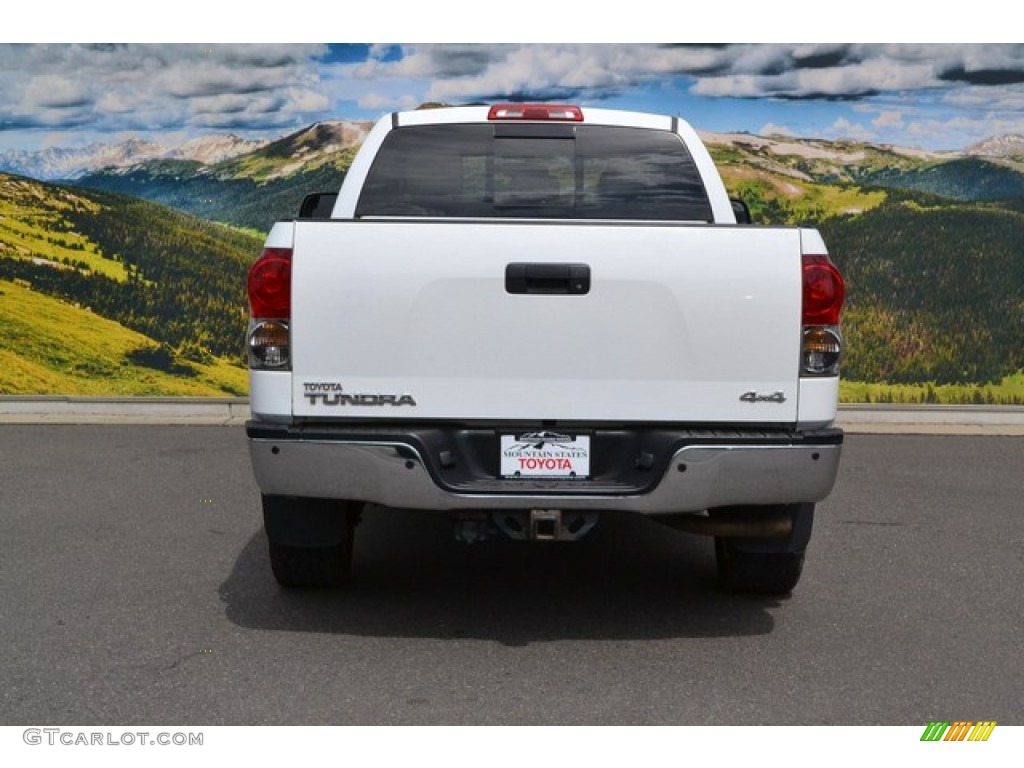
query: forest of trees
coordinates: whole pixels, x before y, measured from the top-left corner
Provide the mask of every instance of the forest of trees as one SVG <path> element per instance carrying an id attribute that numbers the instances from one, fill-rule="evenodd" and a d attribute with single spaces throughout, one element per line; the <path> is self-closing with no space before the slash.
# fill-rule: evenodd
<path id="1" fill-rule="evenodd" d="M 844 274 L 849 287 L 849 308 L 843 319 L 851 351 L 844 364 L 844 376 L 866 381 L 955 383 L 996 381 L 1024 367 L 1024 260 L 1021 245 L 1024 217 L 1016 212 L 972 206 L 919 207 L 910 202 L 893 202 L 857 217 L 840 217 L 826 220 L 820 225 L 834 259 Z"/>

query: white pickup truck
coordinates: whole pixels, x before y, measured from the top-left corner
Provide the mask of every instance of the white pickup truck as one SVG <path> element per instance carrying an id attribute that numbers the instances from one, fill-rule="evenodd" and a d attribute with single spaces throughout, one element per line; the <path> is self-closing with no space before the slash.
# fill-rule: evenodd
<path id="1" fill-rule="evenodd" d="M 583 536 L 607 509 L 637 512 L 682 530 L 714 536 L 720 580 L 728 590 L 785 594 L 799 581 L 816 503 L 831 493 L 844 435 L 832 425 L 837 410 L 843 283 L 817 230 L 751 226 L 745 206 L 731 199 L 695 130 L 675 117 L 546 104 L 502 104 L 394 113 L 379 121 L 359 151 L 339 193 L 308 198 L 298 219 L 275 224 L 247 280 L 251 314 L 248 336 L 252 416 L 247 433 L 276 579 L 285 586 L 338 586 L 350 578 L 355 524 L 377 506 L 450 512 L 458 538 L 468 542 L 503 533 L 518 539 L 565 541 Z"/>

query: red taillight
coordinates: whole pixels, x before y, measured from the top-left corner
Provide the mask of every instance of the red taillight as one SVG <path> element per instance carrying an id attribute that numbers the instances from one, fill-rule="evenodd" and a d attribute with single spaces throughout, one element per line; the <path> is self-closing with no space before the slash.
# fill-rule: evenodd
<path id="1" fill-rule="evenodd" d="M 840 317 L 845 294 L 844 280 L 838 270 L 832 263 L 827 255 L 805 255 L 803 257 L 803 300 L 802 321 L 803 325 L 839 325 Z"/>
<path id="2" fill-rule="evenodd" d="M 291 285 L 291 270 L 292 248 L 265 248 L 260 257 L 253 265 L 249 272 L 247 285 L 251 317 L 258 318 L 290 319 Z"/>
<path id="3" fill-rule="evenodd" d="M 581 108 L 577 106 L 553 104 L 499 104 L 491 107 L 488 114 L 488 120 L 548 120 L 581 122 L 584 118 Z"/>

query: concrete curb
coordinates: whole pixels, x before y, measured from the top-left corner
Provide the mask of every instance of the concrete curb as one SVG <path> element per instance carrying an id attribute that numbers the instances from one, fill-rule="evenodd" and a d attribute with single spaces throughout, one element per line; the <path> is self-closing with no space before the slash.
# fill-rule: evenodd
<path id="1" fill-rule="evenodd" d="M 870 404 L 842 404 L 836 424 L 852 434 L 939 434 L 1024 436 L 1024 406 L 970 406 L 962 405 L 950 406 L 928 405 L 915 406 Z"/>
<path id="2" fill-rule="evenodd" d="M 248 398 L 174 398 L 144 397 L 117 398 L 68 396 L 0 396 L 0 424 L 143 424 L 239 426 L 251 416 Z M 927 434 L 1024 436 L 1024 406 L 965 406 L 845 404 L 841 407 L 836 424 L 851 434 Z"/>
<path id="3" fill-rule="evenodd" d="M 41 424 L 82 424 L 95 423 L 128 424 L 241 425 L 250 417 L 249 401 L 245 398 L 114 398 L 59 396 L 32 397 L 28 396 L 2 396 L 0 400 L 0 423 Z"/>

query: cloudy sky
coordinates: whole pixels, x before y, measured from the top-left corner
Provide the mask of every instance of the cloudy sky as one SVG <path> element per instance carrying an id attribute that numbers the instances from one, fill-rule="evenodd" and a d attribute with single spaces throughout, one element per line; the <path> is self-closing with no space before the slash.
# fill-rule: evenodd
<path id="1" fill-rule="evenodd" d="M 837 138 L 847 137 L 935 149 L 955 149 L 993 135 L 1024 132 L 1024 44 L 797 44 L 763 43 L 707 44 L 600 43 L 376 44 L 197 44 L 0 44 L 0 151 L 116 141 L 135 135 L 174 144 L 205 133 L 232 132 L 249 137 L 275 137 L 321 119 L 374 118 L 393 109 L 412 108 L 426 101 L 453 103 L 505 100 L 563 101 L 582 105 L 635 109 L 681 115 L 700 129 Z"/>

